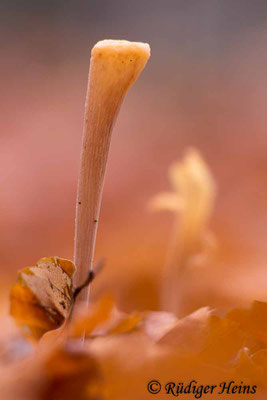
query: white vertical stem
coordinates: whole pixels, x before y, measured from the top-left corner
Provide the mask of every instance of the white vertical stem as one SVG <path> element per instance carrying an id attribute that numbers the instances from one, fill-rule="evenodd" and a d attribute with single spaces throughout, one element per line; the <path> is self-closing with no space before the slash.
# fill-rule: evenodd
<path id="1" fill-rule="evenodd" d="M 122 41 L 105 40 L 96 44 L 92 50 L 91 57 L 87 95 L 85 109 L 85 116 L 80 168 L 76 208 L 74 261 L 77 269 L 75 279 L 77 284 L 81 284 L 86 278 L 93 265 L 95 245 L 104 180 L 112 130 L 117 115 L 126 92 L 138 77 L 145 65 L 150 55 L 150 50 L 147 44 Z M 80 300 L 88 300 L 88 291 L 84 290 L 80 296 Z"/>

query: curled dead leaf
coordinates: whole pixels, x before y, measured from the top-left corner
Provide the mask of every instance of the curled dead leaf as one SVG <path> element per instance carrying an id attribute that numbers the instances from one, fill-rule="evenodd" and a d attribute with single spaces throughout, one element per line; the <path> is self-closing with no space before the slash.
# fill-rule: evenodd
<path id="1" fill-rule="evenodd" d="M 111 313 L 114 306 L 114 300 L 109 296 L 105 296 L 95 305 L 89 310 L 91 311 L 84 313 L 82 309 L 77 317 L 73 322 L 71 328 L 71 335 L 74 337 L 79 337 L 83 335 L 86 337 L 90 336 L 93 331 L 99 326 L 107 321 L 111 317 Z"/>
<path id="2" fill-rule="evenodd" d="M 0 396 L 1 400 L 103 400 L 103 393 L 106 389 L 104 384 L 102 370 L 98 362 L 93 355 L 80 346 L 80 341 L 70 341 L 66 344 L 46 349 L 46 351 L 37 351 L 29 355 L 24 359 L 17 362 L 5 368 L 1 368 L 0 381 Z"/>
<path id="3" fill-rule="evenodd" d="M 183 353 L 187 355 L 187 356 L 194 352 L 195 354 L 201 350 L 207 334 L 209 321 L 211 316 L 211 311 L 208 307 L 204 307 L 183 318 L 178 320 L 172 329 L 170 330 L 160 339 L 159 344 L 162 344 L 170 346 L 174 349 L 178 349 L 179 353 Z"/>
<path id="4" fill-rule="evenodd" d="M 242 330 L 244 331 L 261 345 L 262 344 L 267 346 L 267 303 L 258 301 L 254 301 L 250 309 L 236 309 L 232 310 L 227 314 L 227 318 L 238 323 Z"/>
<path id="5" fill-rule="evenodd" d="M 113 334 L 120 334 L 130 332 L 136 328 L 142 318 L 140 314 L 136 312 L 129 314 L 123 313 L 116 308 L 113 298 L 110 296 L 102 297 L 97 304 L 93 305 L 89 311 L 83 312 L 81 309 L 81 314 L 76 316 L 72 322 L 70 329 L 70 336 L 75 337 L 79 337 L 83 335 L 87 338 L 97 336 Z"/>
<path id="6" fill-rule="evenodd" d="M 62 325 L 69 313 L 72 305 L 73 291 L 72 277 L 75 271 L 75 266 L 71 261 L 55 257 L 43 258 L 33 267 L 27 267 L 19 272 L 17 281 L 11 290 L 10 297 L 10 313 L 28 337 L 38 339 L 46 332 L 50 330 L 55 329 Z"/>
<path id="7" fill-rule="evenodd" d="M 47 358 L 44 363 L 45 382 L 40 400 L 101 400 L 103 397 L 103 382 L 101 372 L 97 362 L 89 353 L 81 349 L 74 343 L 72 346 L 70 345 L 60 348 L 55 349 Z"/>

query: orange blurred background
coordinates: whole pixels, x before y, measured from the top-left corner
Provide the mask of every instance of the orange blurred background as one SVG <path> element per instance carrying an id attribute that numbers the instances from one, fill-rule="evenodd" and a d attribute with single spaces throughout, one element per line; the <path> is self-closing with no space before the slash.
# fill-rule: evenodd
<path id="1" fill-rule="evenodd" d="M 132 0 L 56 1 L 32 1 L 22 2 L 3 0 L 1 4 L 3 34 L 1 40 L 1 94 L 0 175 L 1 187 L 0 210 L 0 270 L 2 297 L 6 296 L 19 268 L 35 264 L 40 257 L 56 255 L 72 259 L 76 191 L 90 50 L 96 41 L 107 38 L 124 39 L 150 42 L 152 55 L 144 72 L 125 100 L 114 130 L 107 171 L 97 242 L 97 259 L 104 256 L 106 260 L 106 269 L 96 280 L 91 293 L 94 299 L 107 291 L 112 292 L 123 309 L 157 309 L 164 260 L 173 218 L 171 214 L 151 214 L 146 205 L 153 195 L 169 188 L 166 174 L 169 164 L 182 157 L 188 147 L 197 147 L 209 165 L 217 183 L 218 193 L 211 226 L 218 240 L 218 256 L 211 269 L 195 272 L 185 291 L 184 313 L 203 305 L 209 305 L 224 310 L 231 306 L 247 304 L 253 299 L 266 300 L 267 222 L 267 52 L 267 2 L 258 0 L 202 0 Z"/>

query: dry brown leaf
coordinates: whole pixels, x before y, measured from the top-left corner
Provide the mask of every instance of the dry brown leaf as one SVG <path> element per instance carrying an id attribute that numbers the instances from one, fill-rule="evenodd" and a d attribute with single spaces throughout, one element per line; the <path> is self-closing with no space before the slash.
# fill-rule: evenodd
<path id="1" fill-rule="evenodd" d="M 258 374 L 257 377 L 263 387 L 267 387 L 267 349 L 262 349 L 253 354 L 251 358 L 253 362 L 257 367 Z"/>
<path id="2" fill-rule="evenodd" d="M 110 296 L 105 296 L 95 305 L 90 310 L 85 312 L 80 310 L 81 315 L 78 315 L 72 324 L 70 331 L 71 336 L 75 337 L 79 337 L 85 334 L 85 337 L 89 337 L 94 330 L 106 322 L 111 318 L 111 314 L 114 307 L 114 299 Z"/>
<path id="3" fill-rule="evenodd" d="M 172 349 L 177 349 L 181 355 L 182 352 L 188 356 L 192 353 L 196 354 L 198 352 L 203 348 L 204 340 L 206 339 L 208 331 L 208 326 L 211 314 L 211 310 L 207 307 L 205 307 L 198 310 L 186 317 L 177 321 L 176 325 L 168 332 L 163 336 L 159 342 L 161 344 L 167 345 L 172 347 Z"/>
<path id="4" fill-rule="evenodd" d="M 153 311 L 151 312 L 146 312 L 144 315 L 143 321 L 140 328 L 152 341 L 157 342 L 176 326 L 178 321 L 177 317 L 173 313 L 167 312 L 159 312 Z"/>
<path id="5" fill-rule="evenodd" d="M 80 349 L 74 342 L 74 345 L 56 349 L 48 356 L 44 363 L 44 368 L 45 382 L 44 387 L 40 396 L 40 400 L 99 400 L 103 398 L 103 379 L 98 365 L 95 359 L 83 349 Z"/>
<path id="6" fill-rule="evenodd" d="M 103 398 L 102 394 L 105 389 L 101 370 L 99 364 L 93 356 L 79 346 L 79 342 L 76 343 L 70 342 L 66 345 L 40 352 L 38 351 L 28 356 L 27 358 L 1 370 L 0 379 L 0 396 L 1 400 L 85 400 L 100 400 Z"/>
<path id="7" fill-rule="evenodd" d="M 105 296 L 95 305 L 90 307 L 91 309 L 84 312 L 81 310 L 80 315 L 76 316 L 72 322 L 70 329 L 70 335 L 73 337 L 78 337 L 84 334 L 87 338 L 96 336 L 100 336 L 112 334 L 121 334 L 129 332 L 136 328 L 142 317 L 139 313 L 135 312 L 128 314 L 121 312 L 116 307 L 113 298 L 110 296 Z"/>
<path id="8" fill-rule="evenodd" d="M 226 318 L 222 318 L 214 315 L 212 315 L 209 320 L 208 325 L 208 331 L 207 336 L 204 342 L 202 351 L 200 353 L 200 358 L 202 362 L 206 362 L 211 363 L 215 365 L 222 365 L 234 359 L 237 355 L 239 350 L 244 347 L 246 342 L 244 333 L 239 327 L 237 323 Z"/>
<path id="9" fill-rule="evenodd" d="M 19 272 L 16 284 L 12 287 L 10 295 L 10 313 L 15 318 L 16 322 L 30 338 L 38 339 L 46 332 L 50 330 L 55 329 L 62 325 L 69 313 L 72 303 L 73 290 L 72 277 L 75 270 L 74 264 L 70 261 L 56 257 L 50 258 L 43 258 L 33 267 L 27 267 Z"/>
<path id="10" fill-rule="evenodd" d="M 247 335 L 236 321 L 232 321 L 227 317 L 218 317 L 207 308 L 203 308 L 182 319 L 178 319 L 172 314 L 159 312 L 145 313 L 137 329 L 132 331 L 127 335 L 110 335 L 99 337 L 87 342 L 87 346 L 99 360 L 104 371 L 107 384 L 108 399 L 146 399 L 148 395 L 146 388 L 147 383 L 154 377 L 163 384 L 170 381 L 189 382 L 194 379 L 203 384 L 219 384 L 224 381 L 229 382 L 233 380 L 238 384 L 243 381 L 245 385 L 259 385 L 254 399 L 265 399 L 267 383 L 267 350 L 263 349 L 253 354 L 245 347 L 247 340 Z M 170 398 L 162 391 L 159 398 Z M 216 393 L 212 398 L 217 399 L 222 397 Z"/>
<path id="11" fill-rule="evenodd" d="M 236 309 L 232 310 L 227 314 L 227 318 L 239 324 L 242 330 L 243 330 L 258 342 L 263 345 L 267 346 L 267 303 L 258 301 L 254 301 L 250 309 L 249 310 L 243 309 Z"/>
<path id="12" fill-rule="evenodd" d="M 137 326 L 141 320 L 142 317 L 141 317 L 140 313 L 136 312 L 134 312 L 129 315 L 124 316 L 118 320 L 114 327 L 113 327 L 109 330 L 109 334 L 122 334 L 130 332 L 134 330 Z"/>
<path id="13" fill-rule="evenodd" d="M 225 317 L 217 317 L 207 308 L 200 309 L 184 318 L 179 319 L 170 313 L 152 312 L 126 314 L 117 310 L 111 297 L 105 297 L 96 305 L 91 307 L 86 319 L 71 322 L 71 325 L 80 322 L 79 328 L 82 333 L 87 326 L 87 338 L 84 349 L 80 352 L 79 340 L 67 340 L 74 348 L 60 346 L 52 351 L 42 352 L 45 357 L 45 373 L 40 383 L 40 389 L 43 397 L 35 397 L 39 400 L 76 398 L 81 400 L 99 398 L 91 396 L 102 396 L 101 383 L 92 362 L 92 371 L 90 372 L 90 361 L 86 359 L 88 352 L 94 356 L 103 373 L 105 384 L 105 399 L 114 400 L 132 399 L 136 398 L 145 400 L 148 394 L 146 390 L 147 382 L 155 377 L 162 383 L 177 379 L 186 382 L 196 378 L 199 382 L 216 383 L 233 380 L 243 381 L 247 384 L 259 384 L 259 390 L 253 398 L 260 399 L 267 381 L 267 351 L 262 341 L 262 348 L 253 354 L 246 346 L 248 342 L 252 342 L 252 334 L 244 330 L 239 322 L 229 319 L 229 314 Z M 87 370 L 87 382 L 82 370 Z M 163 392 L 161 398 L 167 398 Z M 76 354 L 73 360 L 72 351 Z M 265 309 L 263 303 L 260 309 Z M 67 397 L 70 393 L 74 397 Z M 83 389 L 89 387 L 88 391 Z"/>
<path id="14" fill-rule="evenodd" d="M 253 357 L 250 353 L 249 349 L 247 348 L 242 348 L 239 352 L 236 358 L 232 363 L 233 367 L 233 376 L 239 375 L 243 380 L 250 381 L 257 383 L 261 383 L 262 379 L 262 370 L 260 366 L 259 367 L 255 361 L 254 363 Z"/>

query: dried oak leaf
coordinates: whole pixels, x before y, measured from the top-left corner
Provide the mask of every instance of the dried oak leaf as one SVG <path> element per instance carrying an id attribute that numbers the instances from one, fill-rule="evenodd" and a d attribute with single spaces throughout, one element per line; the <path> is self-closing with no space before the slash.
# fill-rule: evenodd
<path id="1" fill-rule="evenodd" d="M 29 355 L 25 358 L 11 365 L 1 368 L 0 372 L 0 396 L 1 400 L 103 400 L 103 393 L 106 388 L 103 379 L 103 374 L 99 364 L 95 357 L 83 348 L 80 341 L 69 341 L 68 343 L 54 348 L 47 348 L 46 351 L 37 351 Z"/>
<path id="2" fill-rule="evenodd" d="M 137 311 L 129 314 L 119 311 L 116 307 L 112 297 L 107 295 L 100 299 L 98 303 L 92 306 L 89 310 L 81 311 L 71 323 L 70 336 L 75 337 L 79 337 L 84 334 L 86 338 L 116 334 L 121 334 L 129 332 L 135 329 L 139 323 L 142 317 Z"/>
<path id="3" fill-rule="evenodd" d="M 227 318 L 239 324 L 240 328 L 250 336 L 262 346 L 262 347 L 267 346 L 267 302 L 254 301 L 250 309 L 235 309 L 228 312 Z"/>
<path id="4" fill-rule="evenodd" d="M 207 363 L 219 366 L 219 365 L 223 365 L 229 362 L 235 358 L 241 348 L 245 347 L 246 342 L 246 338 L 244 333 L 236 322 L 229 319 L 220 317 L 215 315 L 213 315 L 209 318 L 208 325 L 207 335 L 203 344 L 203 348 L 199 354 L 200 359 L 203 363 Z"/>
<path id="5" fill-rule="evenodd" d="M 236 358 L 232 363 L 231 368 L 232 366 L 231 372 L 233 376 L 238 376 L 242 379 L 246 381 L 251 381 L 256 384 L 263 386 L 266 386 L 266 367 L 264 371 L 264 366 L 261 365 L 261 359 L 259 363 L 258 361 L 261 357 L 261 353 L 266 351 L 267 350 L 262 350 L 252 355 L 247 347 L 243 347 L 239 352 Z M 266 366 L 267 368 L 267 363 Z"/>
<path id="6" fill-rule="evenodd" d="M 22 270 L 18 274 L 18 280 L 12 288 L 10 295 L 10 312 L 18 324 L 29 338 L 39 339 L 44 333 L 50 330 L 55 329 L 62 325 L 69 313 L 72 304 L 73 290 L 72 277 L 75 271 L 75 266 L 71 261 L 55 257 L 43 258 L 33 267 L 28 267 Z"/>
<path id="7" fill-rule="evenodd" d="M 196 353 L 202 349 L 205 340 L 208 334 L 209 327 L 209 323 L 212 313 L 212 311 L 208 307 L 204 307 L 199 309 L 187 316 L 181 319 L 178 319 L 174 326 L 167 332 L 161 337 L 158 343 L 162 345 L 166 345 L 170 346 L 181 354 L 182 353 L 187 354 L 188 356 L 192 353 Z"/>
<path id="8" fill-rule="evenodd" d="M 40 400 L 70 400 L 74 399 L 79 400 L 99 400 L 103 398 L 103 383 L 101 371 L 95 359 L 87 352 L 83 349 L 79 349 L 75 343 L 72 346 L 70 345 L 55 349 L 47 358 L 43 364 L 44 368 L 45 383 L 41 392 Z"/>

